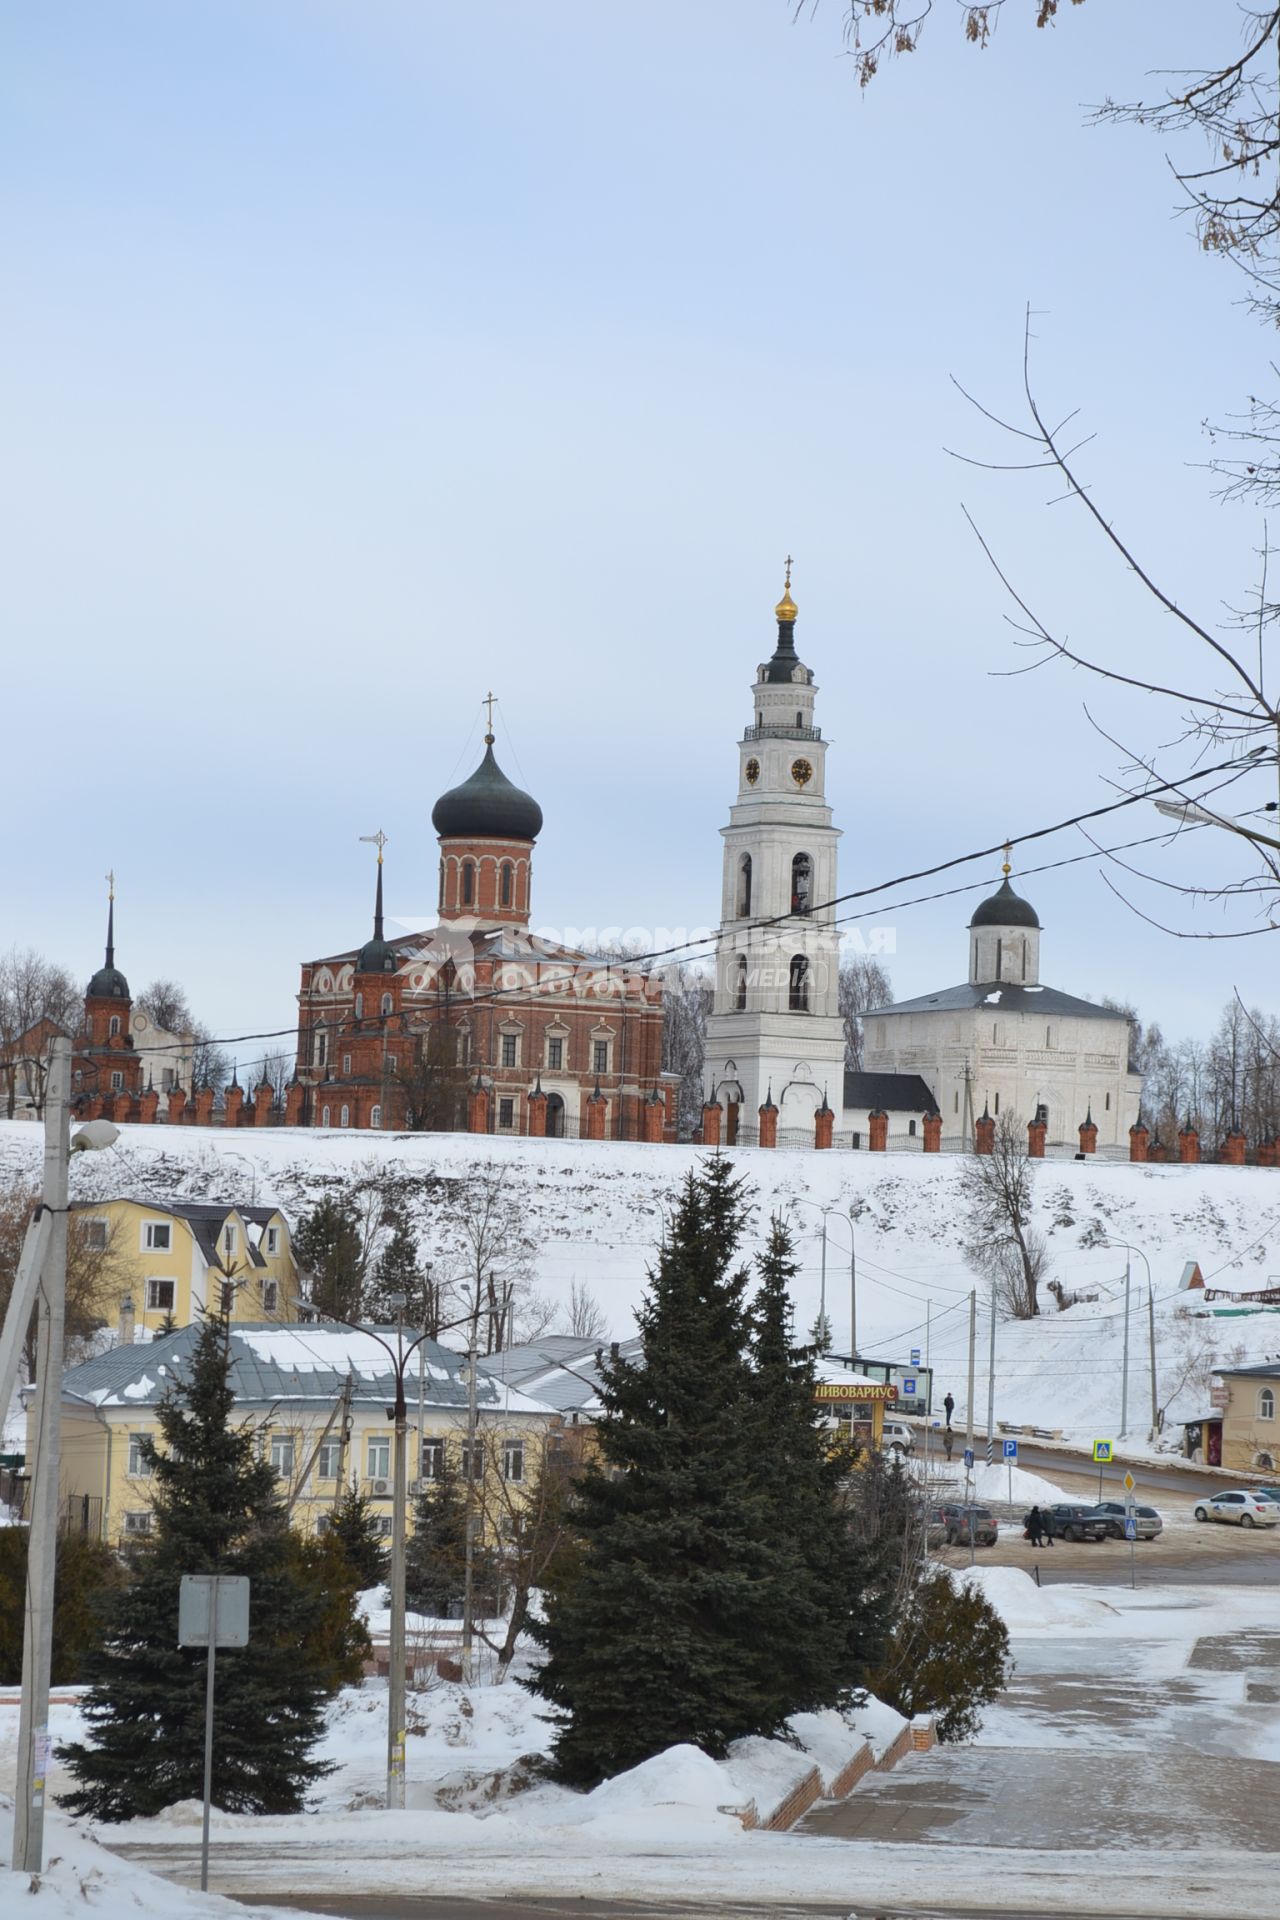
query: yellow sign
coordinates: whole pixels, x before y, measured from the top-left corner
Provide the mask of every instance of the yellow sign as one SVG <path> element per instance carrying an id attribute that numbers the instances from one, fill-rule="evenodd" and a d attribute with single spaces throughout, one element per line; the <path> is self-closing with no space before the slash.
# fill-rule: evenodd
<path id="1" fill-rule="evenodd" d="M 1093 1459 L 1096 1464 L 1111 1463 L 1113 1456 L 1113 1442 L 1109 1440 L 1095 1440 L 1093 1444 Z"/>
<path id="2" fill-rule="evenodd" d="M 1132 1492 L 1136 1485 L 1132 1472 L 1126 1471 L 1123 1483 L 1127 1492 Z"/>
<path id="3" fill-rule="evenodd" d="M 814 1386 L 814 1400 L 820 1402 L 855 1402 L 892 1401 L 897 1399 L 897 1389 L 893 1384 L 826 1381 L 817 1381 Z"/>

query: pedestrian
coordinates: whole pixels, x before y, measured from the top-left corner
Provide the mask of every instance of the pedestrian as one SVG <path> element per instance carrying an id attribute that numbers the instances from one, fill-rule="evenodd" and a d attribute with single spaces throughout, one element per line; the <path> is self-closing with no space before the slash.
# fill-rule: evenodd
<path id="1" fill-rule="evenodd" d="M 1039 1549 L 1042 1545 L 1043 1522 L 1038 1504 L 1032 1507 L 1027 1522 L 1027 1533 L 1033 1547 Z"/>
<path id="2" fill-rule="evenodd" d="M 949 1390 L 943 1401 L 945 1417 L 946 1428 L 951 1428 L 955 1402 Z"/>
<path id="3" fill-rule="evenodd" d="M 946 1461 L 951 1463 L 954 1437 L 952 1429 L 949 1423 L 944 1430 L 943 1439 Z"/>

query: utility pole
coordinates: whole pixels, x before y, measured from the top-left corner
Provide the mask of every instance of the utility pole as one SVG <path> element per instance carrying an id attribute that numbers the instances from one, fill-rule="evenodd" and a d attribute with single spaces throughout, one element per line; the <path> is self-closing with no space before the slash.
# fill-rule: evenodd
<path id="1" fill-rule="evenodd" d="M 1122 1395 L 1119 1436 L 1122 1440 L 1127 1435 L 1130 1332 L 1130 1308 L 1131 1256 L 1126 1248 L 1122 1380 Z"/>
<path id="2" fill-rule="evenodd" d="M 463 1684 L 470 1685 L 473 1679 L 474 1548 L 475 1532 L 474 1493 L 476 1476 L 477 1402 L 477 1326 L 473 1320 L 468 1365 L 466 1532 L 464 1546 L 464 1611 L 462 1645 Z"/>
<path id="3" fill-rule="evenodd" d="M 1159 1416 L 1154 1307 L 1153 1292 L 1149 1283 L 1148 1300 L 1148 1315 L 1151 1409 L 1151 1427 L 1150 1438 L 1154 1441 L 1158 1434 Z"/>
<path id="4" fill-rule="evenodd" d="M 390 1810 L 405 1808 L 406 1720 L 406 1636 L 405 1629 L 407 1450 L 407 1412 L 405 1392 L 402 1318 L 404 1297 L 397 1297 L 397 1349 L 400 1357 L 395 1372 L 392 1547 L 391 1560 L 389 1654 L 390 1660 L 389 1687 L 387 1805 Z"/>
<path id="5" fill-rule="evenodd" d="M 827 1244 L 826 1211 L 822 1215 L 821 1242 L 821 1266 L 820 1307 L 818 1327 L 819 1339 L 824 1335 L 826 1320 L 826 1278 Z"/>
<path id="6" fill-rule="evenodd" d="M 852 1213 L 846 1217 L 850 1226 L 851 1236 L 850 1263 L 850 1304 L 851 1322 L 850 1345 L 851 1358 L 856 1366 L 857 1352 L 856 1264 L 856 1237 L 854 1232 Z"/>
<path id="7" fill-rule="evenodd" d="M 63 1365 L 70 1150 L 69 1119 L 71 1042 L 63 1036 L 52 1040 L 46 1089 L 43 1204 L 51 1219 L 38 1296 L 37 1390 L 34 1417 L 36 1460 L 28 1551 L 20 1719 L 17 1756 L 12 1864 L 15 1871 L 38 1875 L 43 1867 L 43 1830 L 50 1756 L 49 1701 L 60 1480 L 60 1418 Z"/>
<path id="8" fill-rule="evenodd" d="M 976 1338 L 976 1289 L 970 1291 L 969 1304 L 968 1381 L 966 1450 L 972 1452 L 974 1440 L 974 1420 L 973 1416 L 975 1384 Z"/>
<path id="9" fill-rule="evenodd" d="M 995 1392 L 997 1301 L 996 1282 L 993 1274 L 991 1291 L 988 1384 L 988 1396 L 986 1462 L 989 1467 L 993 1462 L 995 1419 L 994 1414 Z"/>

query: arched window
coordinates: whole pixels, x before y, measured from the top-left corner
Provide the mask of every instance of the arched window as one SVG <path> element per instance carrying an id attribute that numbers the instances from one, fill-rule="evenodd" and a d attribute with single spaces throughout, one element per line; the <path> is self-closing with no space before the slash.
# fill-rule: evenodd
<path id="1" fill-rule="evenodd" d="M 331 1108 L 327 1105 L 322 1108 L 321 1123 L 322 1127 L 327 1128 L 331 1126 Z"/>
<path id="2" fill-rule="evenodd" d="M 500 903 L 503 908 L 511 907 L 513 894 L 513 868 L 511 862 L 504 862 L 501 867 L 500 874 Z"/>
<path id="3" fill-rule="evenodd" d="M 735 996 L 735 1010 L 746 1010 L 747 1004 L 748 974 L 748 963 L 745 954 L 738 957 Z"/>
<path id="4" fill-rule="evenodd" d="M 740 857 L 737 917 L 748 917 L 752 910 L 752 856 L 748 853 L 743 853 Z"/>
<path id="5" fill-rule="evenodd" d="M 1267 1386 L 1259 1390 L 1258 1399 L 1258 1419 L 1270 1421 L 1275 1418 L 1275 1395 L 1273 1390 Z"/>
<path id="6" fill-rule="evenodd" d="M 340 1126 L 346 1129 L 350 1124 L 350 1110 L 348 1105 L 344 1104 L 340 1110 Z"/>
<path id="7" fill-rule="evenodd" d="M 358 992 L 355 996 L 354 1005 L 355 1016 L 358 1021 L 363 1018 L 364 1005 L 363 1004 L 363 994 Z"/>
<path id="8" fill-rule="evenodd" d="M 381 998 L 381 1014 L 388 1015 L 393 1011 L 393 999 L 391 993 L 384 993 Z"/>
<path id="9" fill-rule="evenodd" d="M 1022 942 L 1022 978 L 1024 982 L 1027 976 L 1028 956 L 1028 942 L 1025 935 Z"/>
<path id="10" fill-rule="evenodd" d="M 796 725 L 799 730 L 804 727 L 804 717 L 802 711 L 797 711 L 796 716 Z"/>
<path id="11" fill-rule="evenodd" d="M 475 886 L 475 869 L 474 862 L 470 860 L 465 860 L 462 867 L 462 904 L 470 905 L 474 902 Z"/>
<path id="12" fill-rule="evenodd" d="M 917 1121 L 913 1118 L 909 1120 L 908 1129 L 909 1136 L 915 1137 L 917 1131 Z"/>
<path id="13" fill-rule="evenodd" d="M 114 1037 L 119 1035 L 121 1027 L 120 1017 L 117 1015 L 112 1015 L 109 1021 L 109 1036 Z"/>
<path id="14" fill-rule="evenodd" d="M 808 915 L 811 905 L 813 864 L 808 853 L 798 853 L 793 857 L 792 868 L 791 913 L 799 915 Z"/>
<path id="15" fill-rule="evenodd" d="M 327 1059 L 327 1033 L 322 1029 L 316 1033 L 314 1048 L 314 1064 L 319 1067 L 325 1066 Z"/>
<path id="16" fill-rule="evenodd" d="M 808 956 L 804 954 L 797 954 L 792 957 L 789 970 L 789 1008 L 793 1011 L 809 1011 L 809 992 L 810 966 Z"/>
<path id="17" fill-rule="evenodd" d="M 995 961 L 995 977 L 997 981 L 1002 980 L 1003 940 L 999 935 L 996 940 Z"/>
<path id="18" fill-rule="evenodd" d="M 380 1105 L 375 1105 L 371 1108 L 370 1117 L 370 1126 L 374 1129 L 380 1129 L 382 1125 L 382 1109 Z"/>

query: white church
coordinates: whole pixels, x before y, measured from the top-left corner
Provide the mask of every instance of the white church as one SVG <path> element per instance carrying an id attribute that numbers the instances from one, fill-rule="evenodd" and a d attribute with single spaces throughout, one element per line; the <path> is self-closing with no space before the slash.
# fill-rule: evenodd
<path id="1" fill-rule="evenodd" d="M 939 1114 L 947 1147 L 971 1144 L 976 1119 L 1010 1112 L 1046 1123 L 1048 1146 L 1076 1148 L 1081 1122 L 1096 1124 L 1098 1150 L 1128 1149 L 1129 1128 L 1137 1122 L 1142 1080 L 1129 1070 L 1126 1016 L 1045 985 L 1040 979 L 1040 919 L 1006 880 L 971 916 L 966 982 L 863 1014 L 865 1072 L 846 1071 L 844 1031 L 838 1008 L 838 830 L 824 792 L 827 743 L 815 721 L 815 676 L 797 655 L 789 562 L 774 654 L 756 671 L 751 722 L 740 739 L 738 791 L 724 835 L 723 890 L 714 1004 L 707 1026 L 706 1053 L 711 1088 L 726 1116 L 726 1141 L 753 1139 L 759 1110 L 772 1102 L 781 1133 L 812 1140 L 818 1110 L 834 1109 L 834 1145 L 865 1149 L 876 1122 L 896 1145 L 922 1139 L 925 1116 Z"/>

